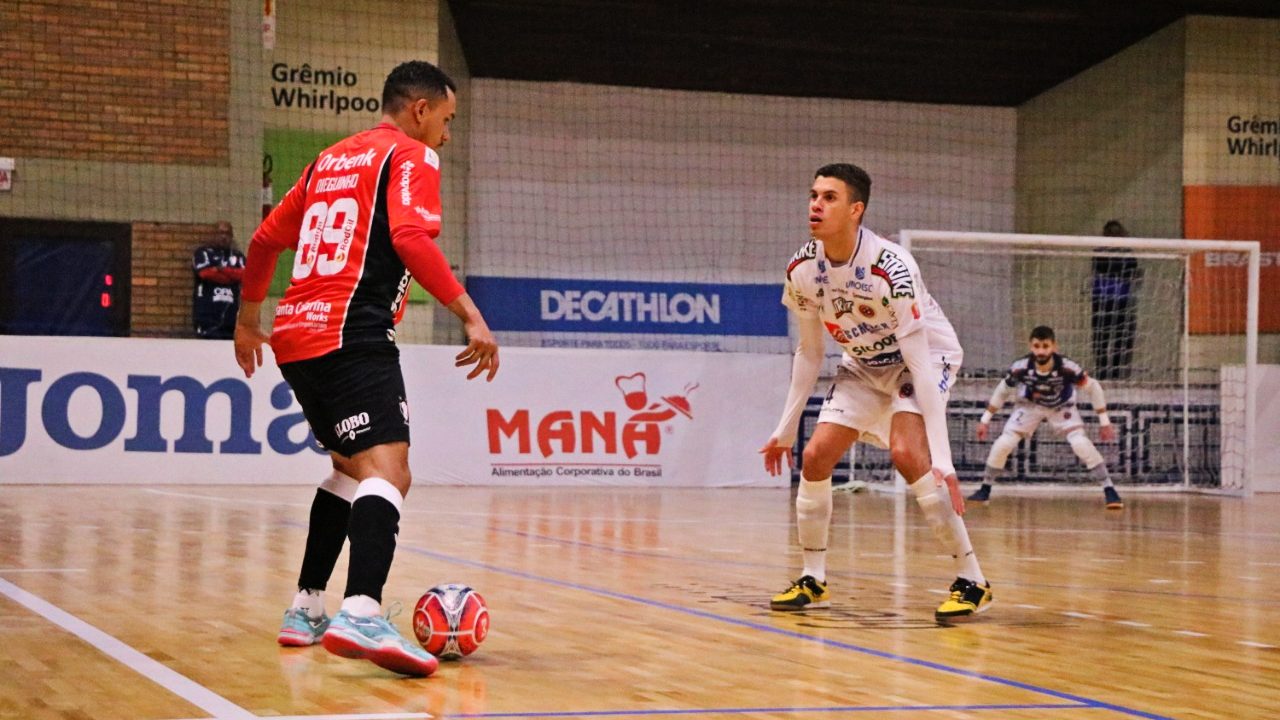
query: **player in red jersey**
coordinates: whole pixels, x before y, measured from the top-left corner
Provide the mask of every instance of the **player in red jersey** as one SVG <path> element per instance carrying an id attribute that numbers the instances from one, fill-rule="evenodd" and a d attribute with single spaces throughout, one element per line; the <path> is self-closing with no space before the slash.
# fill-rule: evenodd
<path id="1" fill-rule="evenodd" d="M 439 148 L 449 140 L 449 125 L 456 111 L 456 85 L 432 63 L 411 61 L 394 68 L 384 83 L 382 123 L 323 150 L 254 234 L 248 253 L 235 338 L 236 361 L 249 377 L 262 362 L 262 344 L 270 343 L 282 374 L 293 391 L 317 440 L 331 453 L 334 472 L 316 491 L 297 595 L 277 639 L 281 644 L 299 646 L 320 643 L 339 656 L 367 659 L 401 674 L 425 676 L 437 669 L 437 659 L 401 635 L 387 619 L 380 617 L 382 592 L 393 559 L 402 500 L 410 488 L 408 410 L 393 329 L 403 313 L 411 276 L 462 321 L 469 343 L 456 359 L 456 367 L 474 366 L 466 378 L 493 378 L 498 369 L 498 346 L 479 310 L 457 280 L 435 241 L 441 226 Z M 280 251 L 296 248 L 291 284 L 277 308 L 270 338 L 260 329 L 260 309 Z M 331 621 L 325 614 L 323 593 L 346 538 L 350 539 L 350 565 L 342 609 Z"/>

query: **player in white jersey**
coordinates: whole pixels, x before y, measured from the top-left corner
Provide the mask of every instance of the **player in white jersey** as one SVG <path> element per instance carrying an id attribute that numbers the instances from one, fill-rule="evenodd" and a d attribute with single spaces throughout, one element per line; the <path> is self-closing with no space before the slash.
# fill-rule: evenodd
<path id="1" fill-rule="evenodd" d="M 815 431 L 803 448 L 802 478 L 796 499 L 797 526 L 805 564 L 800 578 L 770 602 L 775 610 L 796 610 L 829 605 L 825 557 L 832 508 L 831 477 L 835 465 L 858 439 L 889 449 L 892 461 L 905 478 L 935 535 L 955 561 L 957 577 L 936 615 L 939 620 L 963 618 L 985 610 L 993 596 L 976 559 L 962 517 L 963 503 L 952 463 L 945 414 L 946 400 L 963 355 L 951 325 L 925 287 L 914 259 L 907 251 L 861 226 L 872 182 L 863 169 L 842 162 L 818 169 L 810 191 L 809 224 L 813 239 L 797 252 L 788 266 L 783 302 L 798 319 L 799 339 L 787 401 L 778 427 L 761 450 L 768 473 L 781 474 L 784 457 L 789 467 L 801 415 L 820 373 L 825 335 L 832 337 L 846 352 L 821 411 Z"/>
<path id="2" fill-rule="evenodd" d="M 1105 508 L 1120 509 L 1123 503 L 1110 478 L 1104 459 L 1085 433 L 1083 420 L 1076 406 L 1076 394 L 1086 394 L 1099 421 L 1101 439 L 1105 442 L 1115 441 L 1115 429 L 1108 418 L 1103 390 L 1098 381 L 1092 378 L 1074 361 L 1060 354 L 1053 330 L 1046 326 L 1037 326 L 1030 335 L 1030 353 L 1014 362 L 995 390 L 976 430 L 977 438 L 984 442 L 989 435 L 989 423 L 1010 396 L 1014 396 L 1014 410 L 1005 424 L 1001 435 L 994 441 L 988 457 L 982 485 L 968 499 L 983 503 L 989 501 L 992 484 L 1004 474 L 1008 457 L 1020 441 L 1033 435 L 1040 423 L 1047 420 L 1052 428 L 1067 439 L 1073 451 L 1088 470 L 1103 485 Z"/>

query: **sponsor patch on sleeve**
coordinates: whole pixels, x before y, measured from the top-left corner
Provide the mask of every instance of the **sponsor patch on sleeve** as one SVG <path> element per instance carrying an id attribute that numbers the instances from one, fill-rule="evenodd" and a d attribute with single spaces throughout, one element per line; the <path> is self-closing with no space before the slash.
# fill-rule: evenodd
<path id="1" fill-rule="evenodd" d="M 890 287 L 890 292 L 893 298 L 910 297 L 914 299 L 915 295 L 910 270 L 904 261 L 895 253 L 888 249 L 882 249 L 874 265 L 871 269 L 872 274 L 882 278 Z"/>
<path id="2" fill-rule="evenodd" d="M 811 260 L 817 258 L 817 252 L 816 241 L 811 240 L 794 254 L 788 264 L 786 273 L 789 280 L 793 270 L 807 260 Z"/>
<path id="3" fill-rule="evenodd" d="M 425 147 L 424 158 L 424 162 L 438 171 L 440 166 L 439 156 L 434 150 L 429 147 Z"/>

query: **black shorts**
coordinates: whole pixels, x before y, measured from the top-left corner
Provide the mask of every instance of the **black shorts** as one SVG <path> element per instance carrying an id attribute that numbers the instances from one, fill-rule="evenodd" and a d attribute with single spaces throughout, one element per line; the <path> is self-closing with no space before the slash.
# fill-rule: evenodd
<path id="1" fill-rule="evenodd" d="M 399 363 L 399 349 L 392 343 L 367 343 L 346 347 L 319 357 L 280 365 L 280 371 L 292 390 L 317 441 L 327 450 L 348 457 L 379 444 L 409 441 L 409 419 L 404 382 Z"/>

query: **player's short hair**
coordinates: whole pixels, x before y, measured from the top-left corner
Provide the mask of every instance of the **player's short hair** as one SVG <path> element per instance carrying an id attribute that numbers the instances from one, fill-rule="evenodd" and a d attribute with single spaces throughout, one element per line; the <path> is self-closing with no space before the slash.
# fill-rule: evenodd
<path id="1" fill-rule="evenodd" d="M 1106 222 L 1103 229 L 1103 235 L 1109 237 L 1128 237 L 1128 231 L 1119 220 L 1113 219 Z"/>
<path id="2" fill-rule="evenodd" d="M 865 205 L 869 203 L 869 199 L 872 181 L 868 173 L 858 166 L 848 163 L 833 163 L 822 166 L 816 172 L 813 178 L 822 177 L 829 177 L 841 180 L 850 188 L 854 202 L 861 202 Z"/>
<path id="3" fill-rule="evenodd" d="M 402 63 L 393 69 L 385 80 L 381 101 L 383 112 L 394 113 L 400 110 L 405 103 L 424 97 L 432 104 L 447 97 L 449 91 L 457 91 L 454 81 L 438 67 L 428 62 L 415 60 Z"/>
<path id="4" fill-rule="evenodd" d="M 1031 332 L 1030 337 L 1031 340 L 1055 340 L 1055 335 L 1053 329 L 1048 326 L 1043 325 L 1035 327 Z"/>

